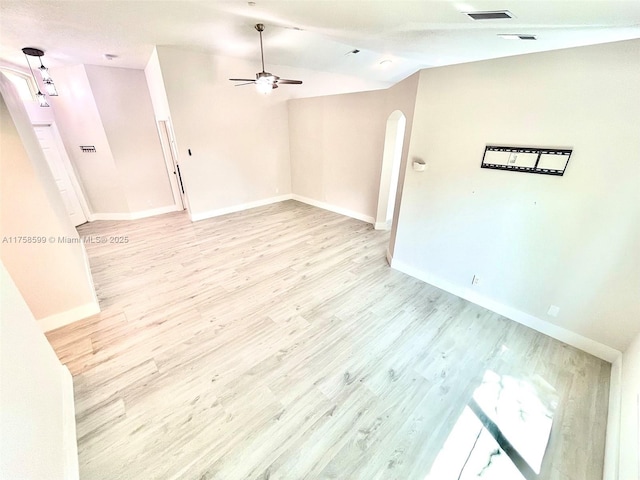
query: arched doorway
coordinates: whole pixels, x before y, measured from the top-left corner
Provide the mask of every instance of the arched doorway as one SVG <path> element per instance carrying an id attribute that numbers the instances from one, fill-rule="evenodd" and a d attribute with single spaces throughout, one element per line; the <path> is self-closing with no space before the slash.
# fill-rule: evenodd
<path id="1" fill-rule="evenodd" d="M 385 136 L 378 202 L 375 225 L 375 229 L 384 230 L 390 230 L 392 222 L 397 191 L 406 123 L 406 117 L 401 111 L 397 110 L 390 114 L 387 120 Z"/>

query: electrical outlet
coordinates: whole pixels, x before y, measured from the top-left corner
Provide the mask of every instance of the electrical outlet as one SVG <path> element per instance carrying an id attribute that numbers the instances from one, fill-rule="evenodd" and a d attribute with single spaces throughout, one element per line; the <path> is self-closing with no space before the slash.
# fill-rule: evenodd
<path id="1" fill-rule="evenodd" d="M 559 313 L 560 309 L 559 307 L 551 304 L 547 312 L 548 315 L 553 317 L 557 317 Z"/>
<path id="2" fill-rule="evenodd" d="M 474 275 L 472 279 L 472 285 L 479 285 L 480 282 L 480 278 L 476 275 Z"/>

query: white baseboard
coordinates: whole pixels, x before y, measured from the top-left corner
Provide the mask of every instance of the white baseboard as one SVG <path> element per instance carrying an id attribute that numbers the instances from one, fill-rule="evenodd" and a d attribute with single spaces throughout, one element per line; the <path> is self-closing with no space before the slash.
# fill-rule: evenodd
<path id="1" fill-rule="evenodd" d="M 117 221 L 124 220 L 130 220 L 130 213 L 91 213 L 87 218 L 89 222 L 100 220 L 112 221 L 113 220 Z"/>
<path id="2" fill-rule="evenodd" d="M 133 212 L 129 215 L 131 220 L 135 220 L 143 218 L 146 218 L 158 215 L 180 211 L 183 210 L 176 205 L 172 205 L 168 206 L 152 209 L 138 212 Z"/>
<path id="3" fill-rule="evenodd" d="M 246 203 L 203 212 L 190 213 L 190 219 L 194 222 L 206 219 L 254 208 L 292 199 L 291 193 L 290 194 L 273 197 Z"/>
<path id="4" fill-rule="evenodd" d="M 96 314 L 100 312 L 100 308 L 98 302 L 93 302 L 72 309 L 67 311 L 56 314 L 37 320 L 43 332 L 47 332 L 61 327 Z"/>
<path id="5" fill-rule="evenodd" d="M 366 223 L 375 224 L 375 220 L 374 217 L 333 205 L 313 199 L 295 194 L 292 194 L 291 199 L 304 203 L 336 213 L 366 222 Z"/>
<path id="6" fill-rule="evenodd" d="M 613 363 L 622 353 L 617 350 L 559 326 L 494 300 L 478 293 L 468 288 L 464 288 L 433 275 L 415 268 L 395 258 L 391 263 L 393 268 L 485 308 L 551 337 L 582 350 L 608 362 Z"/>
<path id="7" fill-rule="evenodd" d="M 62 403 L 63 413 L 63 439 L 64 463 L 64 480 L 79 480 L 79 469 L 77 443 L 74 396 L 73 383 L 72 377 L 67 367 L 61 364 Z"/>
<path id="8" fill-rule="evenodd" d="M 360 220 L 371 224 L 375 224 L 375 218 L 340 207 L 332 205 L 306 197 L 295 194 L 288 194 L 246 203 L 203 212 L 190 213 L 190 218 L 193 222 L 250 209 L 292 199 L 304 203 L 326 210 Z"/>
<path id="9" fill-rule="evenodd" d="M 391 266 L 393 262 L 393 257 L 390 251 L 389 247 L 387 247 L 386 252 L 386 257 L 387 263 Z"/>
<path id="10" fill-rule="evenodd" d="M 621 354 L 616 360 L 612 362 L 610 384 L 609 400 L 606 435 L 603 480 L 619 480 L 620 440 L 621 428 L 622 375 L 622 365 L 623 357 Z"/>
<path id="11" fill-rule="evenodd" d="M 135 220 L 182 210 L 176 205 L 171 205 L 138 212 L 118 213 L 98 213 L 90 214 L 88 219 L 90 222 L 98 220 L 113 220 L 117 221 L 124 220 Z"/>
<path id="12" fill-rule="evenodd" d="M 383 222 L 375 222 L 374 225 L 374 229 L 379 230 L 390 230 L 391 228 L 391 221 L 387 221 Z"/>

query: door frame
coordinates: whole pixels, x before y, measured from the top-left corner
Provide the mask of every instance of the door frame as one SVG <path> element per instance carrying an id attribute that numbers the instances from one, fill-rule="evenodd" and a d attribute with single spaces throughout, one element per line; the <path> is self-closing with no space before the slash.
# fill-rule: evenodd
<path id="1" fill-rule="evenodd" d="M 179 168 L 179 164 L 172 125 L 170 118 L 164 119 L 156 119 L 156 125 L 165 164 L 170 183 L 175 205 L 181 210 L 189 210 L 188 200 L 184 186 L 184 181 L 178 176 Z"/>
<path id="2" fill-rule="evenodd" d="M 67 174 L 68 174 L 72 188 L 79 201 L 83 213 L 88 223 L 92 220 L 91 210 L 85 197 L 84 192 L 74 169 L 55 122 L 51 121 L 52 122 L 41 122 L 31 123 L 35 133 L 35 127 L 47 127 L 51 128 L 52 136 L 56 147 L 60 153 L 62 162 Z"/>

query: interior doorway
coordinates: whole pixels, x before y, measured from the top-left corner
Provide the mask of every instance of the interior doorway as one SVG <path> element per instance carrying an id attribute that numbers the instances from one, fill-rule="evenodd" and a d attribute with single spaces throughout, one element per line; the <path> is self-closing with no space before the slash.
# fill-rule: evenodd
<path id="1" fill-rule="evenodd" d="M 406 117 L 401 111 L 397 110 L 390 114 L 387 120 L 385 137 L 383 155 L 376 219 L 374 227 L 380 230 L 389 230 L 391 227 L 395 205 L 399 177 L 406 124 Z"/>
<path id="2" fill-rule="evenodd" d="M 170 122 L 169 120 L 158 120 L 158 127 L 165 163 L 169 174 L 170 182 L 175 204 L 183 211 L 188 205 L 186 194 L 180 170 L 175 141 Z"/>
<path id="3" fill-rule="evenodd" d="M 72 168 L 65 149 L 54 125 L 49 124 L 45 125 L 34 125 L 34 130 L 39 143 L 41 147 L 48 165 L 52 173 L 66 209 L 73 224 L 77 226 L 87 222 L 89 211 L 81 190 Z"/>

